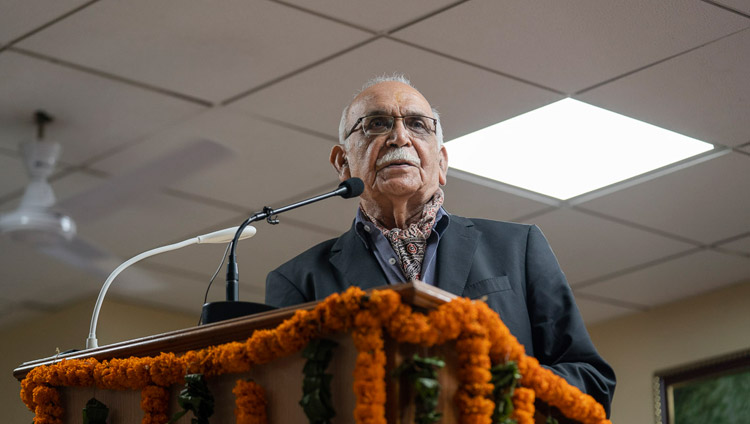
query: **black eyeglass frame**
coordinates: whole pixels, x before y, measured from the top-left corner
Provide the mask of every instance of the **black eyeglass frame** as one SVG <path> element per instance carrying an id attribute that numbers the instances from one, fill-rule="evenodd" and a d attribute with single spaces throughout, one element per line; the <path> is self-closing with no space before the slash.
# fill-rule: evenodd
<path id="1" fill-rule="evenodd" d="M 358 119 L 344 138 L 345 140 L 354 133 L 358 126 L 364 119 L 371 118 L 379 117 L 388 118 L 393 118 L 393 123 L 390 130 L 376 135 L 381 135 L 388 134 L 393 131 L 393 129 L 395 126 L 395 120 L 400 119 L 413 118 L 411 117 L 425 118 L 433 121 L 433 129 L 427 129 L 436 135 L 438 119 L 432 117 L 421 115 L 409 115 L 401 116 L 387 115 L 377 114 L 375 115 L 369 115 L 363 116 Z M 366 135 L 370 135 L 364 131 L 363 125 L 361 128 Z"/>

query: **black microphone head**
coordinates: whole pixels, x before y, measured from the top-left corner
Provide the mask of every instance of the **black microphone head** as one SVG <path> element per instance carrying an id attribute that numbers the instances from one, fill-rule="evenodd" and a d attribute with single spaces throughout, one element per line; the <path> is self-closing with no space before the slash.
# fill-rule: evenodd
<path id="1" fill-rule="evenodd" d="M 339 188 L 344 188 L 348 189 L 339 195 L 346 199 L 359 196 L 363 193 L 364 189 L 364 183 L 360 178 L 354 177 L 346 180 L 339 185 Z"/>

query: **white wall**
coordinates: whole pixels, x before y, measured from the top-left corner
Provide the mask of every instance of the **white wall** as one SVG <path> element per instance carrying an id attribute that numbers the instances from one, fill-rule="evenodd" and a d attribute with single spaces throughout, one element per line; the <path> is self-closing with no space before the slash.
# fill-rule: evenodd
<path id="1" fill-rule="evenodd" d="M 602 355 L 613 367 L 617 375 L 617 384 L 612 410 L 611 420 L 616 424 L 654 424 L 652 380 L 655 372 L 750 348 L 750 281 L 706 294 L 656 308 L 646 312 L 591 326 L 589 330 L 596 347 Z"/>
<path id="2" fill-rule="evenodd" d="M 88 332 L 94 299 L 90 299 L 37 319 L 33 319 L 11 327 L 0 329 L 1 350 L 0 361 L 0 409 L 3 423 L 30 423 L 34 417 L 20 399 L 20 383 L 12 375 L 12 371 L 23 362 L 54 355 L 57 347 L 62 351 L 74 348 L 83 349 Z M 193 326 L 197 324 L 199 311 L 193 316 L 108 300 L 102 308 L 97 331 L 99 346 Z"/>

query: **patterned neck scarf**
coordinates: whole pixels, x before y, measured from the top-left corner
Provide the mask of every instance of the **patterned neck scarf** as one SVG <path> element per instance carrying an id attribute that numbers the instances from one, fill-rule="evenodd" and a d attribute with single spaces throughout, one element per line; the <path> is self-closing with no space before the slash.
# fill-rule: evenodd
<path id="1" fill-rule="evenodd" d="M 424 206 L 420 220 L 405 229 L 396 228 L 390 229 L 385 228 L 377 221 L 368 216 L 364 210 L 362 210 L 363 215 L 377 227 L 390 243 L 399 259 L 400 265 L 405 277 L 409 281 L 420 279 L 422 267 L 426 249 L 427 240 L 431 233 L 437 213 L 443 203 L 444 197 L 443 190 L 439 188 L 433 196 Z"/>

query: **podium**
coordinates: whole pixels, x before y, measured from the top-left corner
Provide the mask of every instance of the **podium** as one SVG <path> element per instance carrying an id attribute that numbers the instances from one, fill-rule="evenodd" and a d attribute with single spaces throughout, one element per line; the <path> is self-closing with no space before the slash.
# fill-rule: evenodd
<path id="1" fill-rule="evenodd" d="M 437 410 L 442 413 L 441 423 L 458 423 L 467 406 L 456 401 L 459 392 L 482 401 L 476 393 L 472 394 L 465 376 L 459 369 L 466 366 L 457 350 L 458 339 L 450 337 L 447 330 L 419 332 L 415 322 L 429 322 L 428 313 L 453 305 L 473 310 L 475 302 L 459 299 L 454 302 L 455 296 L 427 284 L 416 282 L 363 292 L 355 288 L 325 300 L 114 344 L 24 363 L 14 370 L 14 376 L 22 383 L 22 398 L 36 413 L 38 419 L 46 414 L 56 415 L 65 423 L 81 423 L 81 411 L 88 399 L 94 397 L 110 407 L 109 424 L 159 422 L 155 414 L 147 419 L 146 393 L 153 388 L 164 391 L 163 399 L 169 402 L 168 416 L 179 410 L 177 400 L 185 373 L 203 373 L 215 400 L 215 411 L 209 421 L 216 423 L 235 423 L 236 398 L 233 389 L 239 380 L 251 380 L 264 389 L 268 423 L 308 423 L 301 406 L 303 371 L 306 360 L 300 352 L 309 339 L 322 337 L 338 343 L 327 371 L 332 374 L 331 395 L 337 423 L 360 422 L 369 404 L 373 411 L 384 408 L 385 423 L 415 423 L 414 391 L 405 378 L 392 377 L 391 372 L 413 355 L 443 358 L 446 364 L 438 373 L 440 391 Z M 541 400 L 538 392 L 533 422 L 543 423 L 552 414 L 560 423 L 587 422 L 607 423 L 600 405 L 589 405 L 587 416 L 573 420 Z M 516 345 L 514 353 L 503 353 L 507 357 L 519 356 L 529 373 L 544 377 L 546 370 L 533 368 L 535 361 L 518 352 Z M 379 357 L 378 351 L 384 354 L 385 370 L 375 378 L 362 375 L 378 368 L 362 361 Z M 382 349 L 364 347 L 378 331 L 382 333 Z M 575 402 L 593 402 L 591 398 L 568 386 Z M 384 387 L 385 404 L 372 398 L 382 383 Z M 400 318 L 406 325 L 378 322 L 379 317 Z M 498 354 L 500 348 L 493 342 L 487 357 Z M 187 413 L 177 423 L 189 423 L 192 415 Z M 405 339 L 422 341 L 408 344 Z M 445 319 L 447 327 L 456 324 Z M 376 321 L 368 327 L 368 318 Z M 498 337 L 490 330 L 489 337 Z"/>

